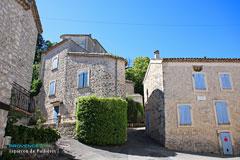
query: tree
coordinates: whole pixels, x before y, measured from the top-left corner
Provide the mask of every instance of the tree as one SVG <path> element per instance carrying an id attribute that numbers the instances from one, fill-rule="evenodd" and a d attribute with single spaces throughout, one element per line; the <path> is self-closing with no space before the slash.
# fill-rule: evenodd
<path id="1" fill-rule="evenodd" d="M 40 91 L 42 84 L 41 80 L 39 76 L 40 66 L 41 57 L 42 53 L 48 49 L 56 44 L 57 43 L 52 43 L 52 42 L 48 40 L 46 41 L 44 40 L 41 34 L 39 34 L 37 40 L 36 46 L 35 55 L 33 66 L 33 70 L 32 77 L 31 87 L 30 91 L 31 97 L 38 95 L 38 94 Z"/>
<path id="2" fill-rule="evenodd" d="M 143 95 L 143 87 L 142 83 L 146 72 L 147 70 L 148 65 L 150 61 L 151 60 L 147 57 L 138 57 L 134 60 L 133 65 L 133 67 L 129 68 L 126 69 L 126 79 L 131 80 L 133 81 L 135 85 L 134 84 L 134 89 L 135 93 L 139 93 L 139 94 Z"/>

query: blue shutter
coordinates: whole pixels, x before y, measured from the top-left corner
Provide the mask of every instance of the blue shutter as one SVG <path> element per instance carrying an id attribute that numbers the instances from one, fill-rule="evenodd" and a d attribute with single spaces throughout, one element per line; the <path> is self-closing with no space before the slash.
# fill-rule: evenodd
<path id="1" fill-rule="evenodd" d="M 192 124 L 191 117 L 191 115 L 190 106 L 181 105 L 180 107 L 179 105 L 180 120 L 180 124 L 183 125 Z"/>
<path id="2" fill-rule="evenodd" d="M 195 88 L 196 89 L 206 89 L 205 83 L 204 74 L 194 74 Z"/>
<path id="3" fill-rule="evenodd" d="M 78 88 L 82 88 L 83 86 L 83 73 L 80 73 L 79 75 L 79 79 Z"/>
<path id="4" fill-rule="evenodd" d="M 218 124 L 223 124 L 224 122 L 224 118 L 222 112 L 223 114 L 222 106 L 222 102 L 216 102 L 216 113 L 217 111 Z"/>
<path id="5" fill-rule="evenodd" d="M 221 108 L 223 120 L 224 125 L 225 124 L 229 124 L 230 122 L 229 121 L 227 109 L 227 105 L 226 102 L 221 102 Z"/>
<path id="6" fill-rule="evenodd" d="M 84 86 L 83 84 L 84 87 L 88 86 L 88 72 L 84 72 Z"/>
<path id="7" fill-rule="evenodd" d="M 56 122 L 58 113 L 59 113 L 59 106 L 55 106 L 54 109 L 53 122 Z"/>
<path id="8" fill-rule="evenodd" d="M 186 124 L 192 124 L 191 119 L 191 117 L 190 106 L 184 106 L 184 110 L 185 120 Z"/>
<path id="9" fill-rule="evenodd" d="M 55 90 L 55 82 L 51 82 L 50 85 L 50 90 L 49 94 L 52 95 L 54 94 Z"/>
<path id="10" fill-rule="evenodd" d="M 220 77 L 221 75 L 222 87 L 224 89 L 232 89 L 231 83 L 230 82 L 230 78 L 229 74 L 221 74 Z"/>
<path id="11" fill-rule="evenodd" d="M 180 122 L 181 126 L 182 125 L 186 124 L 185 119 L 185 117 L 184 112 L 185 114 L 184 110 L 184 106 L 179 106 Z"/>

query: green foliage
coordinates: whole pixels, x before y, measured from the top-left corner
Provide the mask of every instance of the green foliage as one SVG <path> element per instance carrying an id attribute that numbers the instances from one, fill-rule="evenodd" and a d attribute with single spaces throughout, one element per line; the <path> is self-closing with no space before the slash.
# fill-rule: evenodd
<path id="1" fill-rule="evenodd" d="M 9 149 L 5 149 L 4 148 L 3 153 L 1 157 L 1 160 L 17 160 L 24 157 L 22 156 L 24 155 L 22 155 L 18 153 L 12 154 L 14 153 L 10 153 Z"/>
<path id="2" fill-rule="evenodd" d="M 42 84 L 41 80 L 39 76 L 40 64 L 42 52 L 43 52 L 55 45 L 57 43 L 52 43 L 52 42 L 48 40 L 46 41 L 44 40 L 41 34 L 39 34 L 38 37 L 36 46 L 34 62 L 33 67 L 32 80 L 30 93 L 32 97 L 38 95 L 38 94 L 40 91 Z"/>
<path id="3" fill-rule="evenodd" d="M 151 60 L 147 57 L 138 57 L 134 60 L 133 65 L 133 67 L 129 68 L 126 69 L 126 79 L 131 80 L 133 81 L 135 85 L 134 88 L 135 93 L 138 93 L 142 95 L 143 97 L 143 85 L 142 83 L 144 79 L 145 74 L 147 70 L 148 65 L 150 61 Z"/>
<path id="4" fill-rule="evenodd" d="M 20 126 L 13 125 L 9 123 L 8 122 L 6 129 L 6 135 L 12 137 L 12 139 L 11 143 L 14 144 L 30 144 L 49 143 L 53 143 L 57 141 L 60 137 L 60 135 L 57 130 L 50 128 L 39 128 L 33 127 L 35 128 L 29 128 L 25 126 L 20 125 Z"/>
<path id="5" fill-rule="evenodd" d="M 36 78 L 38 79 L 33 79 L 31 85 L 30 93 L 31 97 L 36 96 L 37 96 L 40 91 L 41 87 L 42 87 L 42 83 L 40 78 Z"/>
<path id="6" fill-rule="evenodd" d="M 137 102 L 136 102 L 131 98 L 133 97 L 127 96 L 126 99 L 128 103 L 127 115 L 128 123 L 136 123 L 137 121 L 139 111 L 140 112 L 143 118 L 144 116 L 144 109 L 141 103 Z"/>
<path id="7" fill-rule="evenodd" d="M 84 97 L 78 99 L 78 106 L 76 115 L 77 119 L 76 128 L 76 138 L 80 141 L 85 143 L 101 145 L 116 144 L 122 144 L 126 142 L 127 136 L 127 102 L 119 98 L 101 98 L 94 96 Z"/>
<path id="8" fill-rule="evenodd" d="M 111 53 L 105 53 L 106 55 L 110 55 L 114 57 L 120 57 L 118 55 Z"/>
<path id="9" fill-rule="evenodd" d="M 32 115 L 29 122 L 29 125 L 37 125 L 38 128 L 40 125 L 41 124 L 46 122 L 46 121 L 43 114 L 40 110 L 41 109 L 37 109 Z"/>

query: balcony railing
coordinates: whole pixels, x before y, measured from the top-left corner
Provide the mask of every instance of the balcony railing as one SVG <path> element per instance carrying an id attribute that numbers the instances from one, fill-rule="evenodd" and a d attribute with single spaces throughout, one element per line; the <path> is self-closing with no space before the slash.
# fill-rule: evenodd
<path id="1" fill-rule="evenodd" d="M 13 81 L 11 95 L 11 100 L 10 105 L 18 108 L 22 110 L 27 112 L 32 113 L 35 111 L 35 103 L 34 98 L 31 98 L 30 95 L 29 91 L 24 88 L 18 84 L 14 82 Z"/>

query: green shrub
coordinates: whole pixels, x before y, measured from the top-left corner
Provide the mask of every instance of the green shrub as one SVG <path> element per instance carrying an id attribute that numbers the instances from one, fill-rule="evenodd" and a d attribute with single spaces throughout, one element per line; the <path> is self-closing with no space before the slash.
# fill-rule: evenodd
<path id="1" fill-rule="evenodd" d="M 127 102 L 119 98 L 101 98 L 94 96 L 78 98 L 78 106 L 76 116 L 77 116 L 76 131 L 76 138 L 80 141 L 85 143 L 101 145 L 116 144 L 121 144 L 125 143 L 127 136 Z"/>
<path id="2" fill-rule="evenodd" d="M 19 125 L 21 126 L 12 125 L 8 124 L 6 128 L 6 134 L 7 136 L 11 136 L 12 138 L 11 144 L 30 144 L 49 143 L 53 143 L 57 141 L 60 137 L 60 136 L 57 130 L 50 128 L 39 128 L 33 127 L 35 128 L 29 128 L 25 126 Z"/>
<path id="3" fill-rule="evenodd" d="M 138 118 L 138 113 L 140 112 L 143 118 L 144 116 L 144 109 L 141 103 L 137 102 L 136 102 L 131 98 L 133 97 L 127 96 L 126 99 L 128 103 L 127 115 L 128 123 L 136 123 Z"/>

